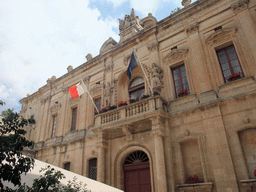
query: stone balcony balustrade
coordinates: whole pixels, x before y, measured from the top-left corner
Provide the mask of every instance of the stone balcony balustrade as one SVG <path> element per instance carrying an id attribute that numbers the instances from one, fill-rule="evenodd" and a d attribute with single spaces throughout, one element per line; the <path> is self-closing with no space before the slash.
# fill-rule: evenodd
<path id="1" fill-rule="evenodd" d="M 94 118 L 95 119 L 95 123 L 94 127 L 103 126 L 106 124 L 113 123 L 127 119 L 131 120 L 132 122 L 132 119 L 142 115 L 144 115 L 159 109 L 161 109 L 166 112 L 167 112 L 167 103 L 163 97 L 159 96 L 151 96 L 151 97 L 141 100 L 137 102 L 119 107 L 116 109 L 105 112 L 104 113 L 96 114 Z"/>

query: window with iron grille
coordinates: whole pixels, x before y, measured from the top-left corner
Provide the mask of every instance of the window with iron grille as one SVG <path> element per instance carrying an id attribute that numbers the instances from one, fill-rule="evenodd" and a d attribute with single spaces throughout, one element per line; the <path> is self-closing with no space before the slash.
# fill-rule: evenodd
<path id="1" fill-rule="evenodd" d="M 239 61 L 235 50 L 234 45 L 230 45 L 232 46 L 229 46 L 219 50 L 217 50 L 217 54 L 221 68 L 223 76 L 224 79 L 226 83 L 231 81 L 237 79 L 244 77 L 244 75 Z"/>
<path id="2" fill-rule="evenodd" d="M 89 170 L 88 177 L 92 179 L 97 180 L 97 158 L 93 158 L 89 160 Z"/>
<path id="3" fill-rule="evenodd" d="M 53 115 L 55 116 L 52 116 L 52 130 L 51 137 L 54 137 L 56 132 L 56 125 L 57 119 L 57 115 Z"/>
<path id="4" fill-rule="evenodd" d="M 177 98 L 182 96 L 184 95 L 188 95 L 190 92 L 187 78 L 185 65 L 183 64 L 179 66 L 172 69 L 172 73 L 173 77 L 175 90 L 176 96 Z"/>
<path id="5" fill-rule="evenodd" d="M 75 108 L 72 108 L 72 118 L 71 127 L 71 131 L 74 131 L 76 129 L 76 125 L 77 113 L 77 107 L 73 107 Z"/>
<path id="6" fill-rule="evenodd" d="M 70 171 L 70 162 L 68 162 L 64 164 L 64 169 Z"/>

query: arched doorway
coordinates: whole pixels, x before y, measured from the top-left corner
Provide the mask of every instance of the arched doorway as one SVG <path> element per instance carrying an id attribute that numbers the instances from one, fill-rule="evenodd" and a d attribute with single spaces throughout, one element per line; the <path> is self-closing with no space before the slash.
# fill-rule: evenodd
<path id="1" fill-rule="evenodd" d="M 124 191 L 127 192 L 151 192 L 150 168 L 149 159 L 146 153 L 142 151 L 134 151 L 127 156 L 124 162 L 123 168 L 124 174 Z"/>

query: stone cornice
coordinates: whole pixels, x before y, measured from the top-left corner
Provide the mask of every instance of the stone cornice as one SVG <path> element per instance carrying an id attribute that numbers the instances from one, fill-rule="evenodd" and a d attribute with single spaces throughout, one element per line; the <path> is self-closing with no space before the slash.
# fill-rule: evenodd
<path id="1" fill-rule="evenodd" d="M 248 6 L 249 0 L 238 0 L 238 1 L 232 4 L 231 5 L 232 10 L 233 9 L 236 14 L 240 12 L 241 11 L 246 10 L 244 9 L 248 8 Z"/>

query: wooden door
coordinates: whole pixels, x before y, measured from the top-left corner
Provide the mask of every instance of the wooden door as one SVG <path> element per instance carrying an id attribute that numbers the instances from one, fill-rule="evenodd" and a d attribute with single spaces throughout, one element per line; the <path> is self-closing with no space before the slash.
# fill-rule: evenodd
<path id="1" fill-rule="evenodd" d="M 123 170 L 124 168 L 124 191 L 127 192 L 151 192 L 150 170 L 149 166 L 149 162 L 145 162 L 145 163 L 132 164 L 124 165 Z"/>

